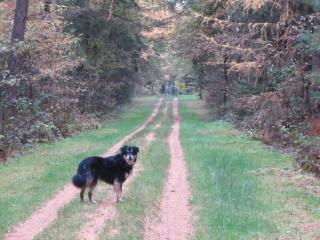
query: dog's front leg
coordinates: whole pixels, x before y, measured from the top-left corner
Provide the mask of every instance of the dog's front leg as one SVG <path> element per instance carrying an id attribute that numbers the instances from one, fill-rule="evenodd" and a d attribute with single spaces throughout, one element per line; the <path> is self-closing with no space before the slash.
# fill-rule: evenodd
<path id="1" fill-rule="evenodd" d="M 114 182 L 113 187 L 116 194 L 117 202 L 123 201 L 122 200 L 122 184 L 117 178 Z"/>

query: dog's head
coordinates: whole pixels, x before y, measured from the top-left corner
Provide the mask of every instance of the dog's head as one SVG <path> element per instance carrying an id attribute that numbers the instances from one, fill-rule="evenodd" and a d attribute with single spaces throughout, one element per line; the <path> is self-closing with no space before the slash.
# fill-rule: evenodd
<path id="1" fill-rule="evenodd" d="M 120 151 L 123 158 L 126 162 L 128 165 L 133 166 L 135 163 L 137 159 L 137 155 L 139 151 L 139 148 L 134 146 L 128 146 L 126 145 L 122 147 Z"/>

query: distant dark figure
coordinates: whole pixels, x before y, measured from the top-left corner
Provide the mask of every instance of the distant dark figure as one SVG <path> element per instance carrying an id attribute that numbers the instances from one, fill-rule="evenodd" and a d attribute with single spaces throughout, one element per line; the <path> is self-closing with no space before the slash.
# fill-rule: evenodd
<path id="1" fill-rule="evenodd" d="M 160 92 L 161 94 L 165 94 L 165 87 L 164 83 L 161 87 Z"/>
<path id="2" fill-rule="evenodd" d="M 172 94 L 173 96 L 177 96 L 179 94 L 179 90 L 174 86 L 172 86 Z"/>

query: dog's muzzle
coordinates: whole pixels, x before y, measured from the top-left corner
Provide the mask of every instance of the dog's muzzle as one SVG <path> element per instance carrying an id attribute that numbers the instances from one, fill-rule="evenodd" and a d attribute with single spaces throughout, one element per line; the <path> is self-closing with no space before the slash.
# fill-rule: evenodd
<path id="1" fill-rule="evenodd" d="M 129 155 L 124 155 L 124 158 L 129 165 L 134 165 L 135 161 L 135 156 L 131 154 L 127 154 Z"/>

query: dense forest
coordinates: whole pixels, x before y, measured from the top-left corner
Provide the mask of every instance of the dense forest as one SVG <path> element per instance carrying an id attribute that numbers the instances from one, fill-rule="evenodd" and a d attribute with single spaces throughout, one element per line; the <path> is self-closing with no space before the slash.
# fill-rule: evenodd
<path id="1" fill-rule="evenodd" d="M 172 80 L 181 93 L 185 92 L 186 84 L 192 82 L 196 87 L 195 91 L 211 110 L 216 118 L 227 119 L 250 134 L 266 143 L 297 151 L 297 163 L 305 169 L 320 171 L 319 135 L 320 131 L 320 3 L 316 0 L 204 0 L 176 1 L 90 0 L 75 1 L 71 0 L 9 0 L 0 2 L 0 119 L 0 151 L 3 158 L 15 150 L 32 143 L 50 141 L 87 128 L 98 128 L 107 114 L 117 112 L 122 105 L 130 102 L 134 95 L 158 94 L 163 80 Z"/>
<path id="2" fill-rule="evenodd" d="M 218 118 L 227 118 L 233 122 L 239 127 L 247 130 L 250 134 L 266 143 L 290 150 L 297 150 L 297 163 L 305 169 L 316 171 L 320 170 L 319 136 L 320 132 L 320 83 L 319 79 L 320 59 L 320 2 L 309 0 L 229 0 L 225 1 L 217 0 L 209 1 L 193 1 L 188 3 L 189 13 L 180 19 L 177 29 L 176 39 L 173 46 L 176 50 L 176 55 L 184 60 L 185 64 L 189 66 L 189 72 L 197 83 L 199 94 Z"/>
<path id="3" fill-rule="evenodd" d="M 56 138 L 68 136 L 73 133 L 88 128 L 98 128 L 106 113 L 111 114 L 115 113 L 121 105 L 129 102 L 134 94 L 153 94 L 160 79 L 159 66 L 159 57 L 153 53 L 149 47 L 151 42 L 141 34 L 143 30 L 147 31 L 153 23 L 153 19 L 148 19 L 141 14 L 141 8 L 135 1 L 97 1 L 47 0 L 41 1 L 31 0 L 11 1 L 0 1 L 0 92 L 1 96 L 0 109 L 0 149 L 2 158 L 23 146 L 33 143 L 52 141 Z"/>

